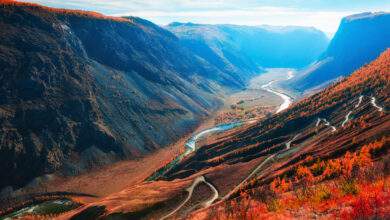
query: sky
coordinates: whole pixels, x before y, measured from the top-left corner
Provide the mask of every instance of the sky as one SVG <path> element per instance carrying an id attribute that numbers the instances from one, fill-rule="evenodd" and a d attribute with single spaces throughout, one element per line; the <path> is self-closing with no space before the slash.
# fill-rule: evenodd
<path id="1" fill-rule="evenodd" d="M 336 32 L 339 24 L 342 17 L 363 12 L 390 11 L 390 0 L 239 0 L 141 0 L 26 0 L 29 2 L 34 2 L 53 7 L 88 10 L 95 11 L 108 15 L 119 16 L 137 16 L 151 21 L 160 25 L 165 25 L 172 22 L 189 22 L 206 24 L 228 24 L 249 25 L 253 26 L 262 24 L 284 26 L 290 25 L 315 27 L 323 31 L 330 37 Z"/>

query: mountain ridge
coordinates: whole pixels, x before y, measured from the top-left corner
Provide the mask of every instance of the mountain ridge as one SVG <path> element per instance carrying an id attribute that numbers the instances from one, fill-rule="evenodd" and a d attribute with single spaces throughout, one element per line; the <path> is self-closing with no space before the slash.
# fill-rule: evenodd
<path id="1" fill-rule="evenodd" d="M 187 47 L 193 50 L 202 56 L 202 51 L 208 51 L 208 55 L 227 65 L 245 68 L 252 70 L 258 66 L 266 68 L 269 67 L 292 67 L 299 68 L 311 63 L 320 55 L 328 44 L 328 40 L 324 33 L 312 27 L 286 26 L 251 26 L 224 24 L 217 25 L 186 23 L 175 22 L 165 27 L 179 37 Z M 306 53 L 300 53 L 301 50 Z"/>
<path id="2" fill-rule="evenodd" d="M 334 36 L 325 52 L 319 58 L 317 62 L 307 69 L 302 71 L 296 79 L 291 80 L 289 84 L 294 88 L 301 91 L 306 90 L 327 84 L 339 77 L 343 77 L 348 75 L 361 66 L 368 63 L 377 57 L 383 51 L 390 47 L 390 41 L 389 43 L 390 33 L 386 29 L 390 20 L 390 13 L 384 12 L 379 12 L 375 13 L 367 13 L 352 15 L 346 17 L 342 19 L 338 30 Z"/>
<path id="3" fill-rule="evenodd" d="M 19 188 L 35 177 L 60 170 L 67 174 L 76 174 L 90 168 L 111 163 L 126 158 L 133 158 L 152 151 L 173 142 L 192 129 L 205 117 L 222 104 L 221 99 L 226 92 L 243 88 L 245 82 L 233 78 L 231 74 L 220 71 L 205 60 L 199 59 L 181 44 L 173 34 L 151 23 L 139 18 L 123 19 L 118 20 L 93 13 L 81 11 L 54 9 L 33 4 L 10 1 L 0 1 L 0 24 L 2 31 L 0 35 L 0 66 L 2 70 L 0 77 L 0 100 L 1 172 L 5 174 L 0 183 L 0 187 L 14 185 Z"/>

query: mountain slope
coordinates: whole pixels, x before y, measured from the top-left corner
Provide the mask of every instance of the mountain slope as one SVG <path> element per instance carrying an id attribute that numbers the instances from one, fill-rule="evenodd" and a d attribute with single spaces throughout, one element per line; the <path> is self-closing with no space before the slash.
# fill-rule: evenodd
<path id="1" fill-rule="evenodd" d="M 180 38 L 182 42 L 199 56 L 211 61 L 220 68 L 234 68 L 254 71 L 258 66 L 267 67 L 291 67 L 295 68 L 302 67 L 311 63 L 324 51 L 329 41 L 322 32 L 314 28 L 289 26 L 285 27 L 267 26 L 254 26 L 256 27 L 233 25 L 214 25 L 183 23 L 173 23 L 165 27 Z"/>
<path id="2" fill-rule="evenodd" d="M 366 13 L 353 15 L 343 18 L 337 32 L 331 41 L 326 51 L 321 57 L 318 62 L 302 73 L 302 76 L 296 78 L 293 83 L 295 88 L 299 90 L 304 90 L 325 84 L 341 76 L 346 76 L 363 65 L 368 63 L 376 58 L 381 52 L 390 47 L 390 31 L 387 32 L 390 21 L 390 13 L 379 12 L 377 13 Z"/>
<path id="3" fill-rule="evenodd" d="M 308 148 L 319 153 L 321 149 L 328 151 L 328 157 L 353 146 L 351 141 L 354 136 L 359 138 L 353 142 L 360 144 L 384 135 L 390 131 L 386 126 L 390 117 L 386 112 L 390 105 L 388 94 L 390 90 L 390 50 L 386 50 L 374 63 L 360 69 L 346 79 L 326 89 L 295 104 L 286 111 L 261 121 L 255 125 L 241 129 L 230 135 L 224 135 L 213 143 L 201 148 L 193 155 L 183 161 L 181 165 L 170 171 L 166 176 L 170 179 L 185 177 L 208 167 L 226 163 L 237 163 L 258 157 L 270 155 L 285 149 L 285 144 L 299 134 L 293 143 L 304 143 L 299 146 L 297 154 L 307 154 L 304 149 Z M 364 121 L 367 116 L 369 126 L 363 128 L 358 125 L 360 120 Z M 346 116 L 351 110 L 349 126 L 342 126 Z M 356 135 L 363 135 L 371 129 L 374 131 L 365 140 Z M 375 103 L 383 108 L 380 112 L 372 103 L 371 97 L 375 97 Z M 359 107 L 355 108 L 361 95 L 363 97 Z M 324 142 L 332 142 L 331 150 Z M 316 126 L 318 119 L 321 119 L 320 125 Z M 327 127 L 323 119 L 330 123 Z M 333 142 L 341 138 L 343 142 Z M 337 131 L 332 132 L 332 125 Z M 318 157 L 322 155 L 310 154 Z M 375 130 L 377 125 L 380 130 Z"/>
<path id="4" fill-rule="evenodd" d="M 79 217 L 93 213 L 95 218 L 109 219 L 113 217 L 120 219 L 133 218 L 145 219 L 166 216 L 189 219 L 194 210 L 200 209 L 193 219 L 218 219 L 218 214 L 225 205 L 228 214 L 232 214 L 230 219 L 245 218 L 237 216 L 248 213 L 280 217 L 278 212 L 271 211 L 280 208 L 290 210 L 296 207 L 297 211 L 292 217 L 305 218 L 312 215 L 302 215 L 301 199 L 292 207 L 280 207 L 271 200 L 265 208 L 247 205 L 246 195 L 255 196 L 257 203 L 269 198 L 271 193 L 264 190 L 276 179 L 283 178 L 295 184 L 295 191 L 289 194 L 300 196 L 298 189 L 303 186 L 300 179 L 305 177 L 305 173 L 298 174 L 299 167 L 312 165 L 324 161 L 337 162 L 341 156 L 347 165 L 353 166 L 339 172 L 353 172 L 355 164 L 362 160 L 362 146 L 375 146 L 372 155 L 373 162 L 383 164 L 382 168 L 373 170 L 379 181 L 383 172 L 388 173 L 385 163 L 389 155 L 390 116 L 388 112 L 390 101 L 388 94 L 390 90 L 390 49 L 388 49 L 378 59 L 356 71 L 349 77 L 327 88 L 323 91 L 296 103 L 290 108 L 269 118 L 245 125 L 233 131 L 216 135 L 205 140 L 198 150 L 190 154 L 177 165 L 164 174 L 163 181 L 145 182 L 84 206 L 76 211 L 64 214 L 68 217 Z M 333 212 L 349 205 L 348 201 L 342 200 L 339 205 L 315 213 L 316 218 L 329 216 L 329 212 Z M 314 168 L 314 178 L 321 183 L 331 180 L 332 176 L 321 180 L 324 169 Z M 212 200 L 216 205 L 209 207 L 208 203 L 215 194 L 213 187 L 217 190 L 218 201 Z M 388 208 L 388 203 L 375 200 L 378 206 Z M 105 210 L 104 214 L 93 212 L 98 207 Z M 331 175 L 339 175 L 337 169 L 333 169 Z M 351 199 L 353 195 L 346 195 L 346 199 Z M 349 179 L 358 178 L 350 175 Z M 370 198 L 364 202 L 372 202 Z M 355 161 L 358 154 L 359 161 Z M 383 186 L 380 190 L 387 190 Z M 366 156 L 365 161 L 370 160 Z"/>
<path id="5" fill-rule="evenodd" d="M 91 12 L 73 11 L 49 8 L 37 5 L 3 0 L 0 4 L 0 81 L 0 170 L 1 175 L 0 188 L 9 185 L 22 186 L 34 177 L 61 169 L 70 175 L 94 166 L 110 163 L 119 159 L 134 157 L 171 143 L 193 128 L 200 120 L 221 103 L 219 97 L 225 90 L 242 88 L 244 82 L 235 79 L 230 75 L 220 71 L 206 61 L 198 58 L 186 48 L 182 47 L 178 39 L 171 33 L 147 21 L 137 18 L 112 18 Z"/>

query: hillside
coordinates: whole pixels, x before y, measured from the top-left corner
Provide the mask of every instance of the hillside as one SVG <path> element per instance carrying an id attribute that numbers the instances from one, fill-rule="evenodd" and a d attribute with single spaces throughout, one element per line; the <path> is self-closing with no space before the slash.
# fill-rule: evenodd
<path id="1" fill-rule="evenodd" d="M 213 143 L 207 145 L 201 148 L 193 155 L 187 158 L 178 166 L 164 176 L 168 179 L 183 178 L 211 166 L 222 164 L 233 164 L 249 160 L 258 157 L 268 156 L 286 149 L 286 142 L 294 139 L 296 146 L 292 153 L 299 154 L 295 157 L 288 158 L 296 164 L 303 155 L 310 155 L 317 159 L 323 156 L 332 157 L 357 145 L 363 145 L 370 141 L 373 141 L 388 134 L 388 117 L 386 113 L 390 103 L 388 97 L 390 77 L 390 50 L 387 50 L 373 63 L 360 69 L 346 79 L 327 88 L 323 91 L 307 98 L 295 104 L 287 110 L 261 121 L 254 125 L 240 129 L 230 135 L 223 135 Z M 373 104 L 371 96 L 375 98 L 375 103 L 383 108 L 379 111 Z M 350 110 L 347 123 L 343 123 Z M 321 148 L 327 154 L 321 155 Z M 364 127 L 359 126 L 363 123 Z M 293 137 L 299 134 L 297 138 Z M 332 147 L 328 148 L 330 143 Z M 359 102 L 359 106 L 355 108 Z"/>
<path id="2" fill-rule="evenodd" d="M 388 202 L 389 192 L 386 186 L 388 180 L 390 120 L 388 112 L 390 101 L 388 94 L 390 90 L 390 48 L 373 62 L 355 71 L 352 75 L 316 94 L 296 103 L 290 108 L 280 113 L 253 123 L 248 123 L 232 131 L 212 136 L 201 142 L 198 150 L 190 154 L 156 181 L 145 182 L 86 205 L 75 211 L 62 215 L 59 219 L 71 217 L 78 218 L 89 216 L 105 219 L 154 218 L 217 219 L 310 218 L 387 218 L 390 214 L 390 208 Z"/>
<path id="3" fill-rule="evenodd" d="M 220 97 L 227 91 L 242 88 L 246 82 L 235 79 L 230 73 L 223 72 L 207 61 L 199 58 L 181 44 L 173 34 L 147 21 L 137 18 L 114 18 L 91 12 L 77 11 L 49 8 L 33 4 L 2 0 L 0 4 L 0 85 L 0 171 L 1 174 L 0 188 L 7 186 L 19 187 L 29 182 L 32 178 L 59 170 L 67 174 L 76 174 L 92 167 L 111 163 L 120 159 L 131 158 L 153 151 L 177 140 L 183 135 L 192 130 L 200 121 L 221 104 Z"/>
<path id="4" fill-rule="evenodd" d="M 302 91 L 311 88 L 326 85 L 337 78 L 347 76 L 354 71 L 363 65 L 368 63 L 375 59 L 381 52 L 390 47 L 390 32 L 387 31 L 390 20 L 390 13 L 380 12 L 376 13 L 366 13 L 353 15 L 343 18 L 335 35 L 324 53 L 317 62 L 302 72 L 301 76 L 291 81 L 294 88 Z"/>
<path id="5" fill-rule="evenodd" d="M 256 70 L 257 66 L 266 67 L 283 67 L 300 68 L 315 61 L 320 54 L 325 50 L 328 44 L 328 40 L 324 33 L 314 28 L 289 26 L 284 27 L 272 26 L 257 26 L 221 25 L 193 24 L 194 23 L 173 23 L 165 27 L 179 37 L 184 44 L 199 56 L 211 62 L 221 69 L 235 69 Z"/>

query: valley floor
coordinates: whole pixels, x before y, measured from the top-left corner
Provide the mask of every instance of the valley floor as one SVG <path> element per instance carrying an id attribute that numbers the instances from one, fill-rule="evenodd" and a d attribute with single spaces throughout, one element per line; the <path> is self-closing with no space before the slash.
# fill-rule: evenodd
<path id="1" fill-rule="evenodd" d="M 287 89 L 279 87 L 277 83 L 283 81 L 290 79 L 294 76 L 295 70 L 287 68 L 269 68 L 266 72 L 258 75 L 251 79 L 247 88 L 247 89 L 233 94 L 227 98 L 223 107 L 218 113 L 215 118 L 215 124 L 226 123 L 237 120 L 248 120 L 259 119 L 271 114 L 278 110 L 285 101 L 282 97 L 274 93 L 277 92 L 280 94 L 286 94 L 290 99 L 297 98 L 297 94 L 295 94 L 291 91 Z M 274 92 L 266 91 L 271 87 Z M 266 88 L 265 88 L 268 84 L 273 84 Z"/>
<path id="2" fill-rule="evenodd" d="M 132 193 L 125 195 L 134 198 L 141 196 L 145 203 L 152 203 L 157 200 L 175 197 L 179 199 L 182 197 L 179 191 L 191 184 L 192 177 L 206 174 L 207 179 L 217 186 L 221 197 L 228 193 L 246 177 L 265 158 L 258 158 L 244 163 L 240 163 L 230 166 L 225 165 L 221 166 L 213 167 L 208 170 L 185 179 L 171 182 L 158 181 L 144 184 L 144 180 L 161 167 L 171 161 L 185 151 L 184 144 L 192 135 L 187 135 L 175 143 L 148 155 L 134 160 L 124 161 L 95 170 L 75 177 L 63 177 L 57 176 L 52 180 L 43 184 L 38 190 L 48 192 L 58 191 L 79 192 L 95 195 L 98 197 L 85 197 L 77 198 L 77 201 L 84 204 L 98 204 L 105 201 L 113 195 L 126 191 L 138 189 Z M 260 119 L 275 112 L 280 107 L 284 100 L 273 93 L 265 90 L 262 86 L 272 81 L 286 80 L 291 76 L 292 70 L 288 69 L 271 69 L 267 72 L 259 75 L 250 81 L 248 89 L 233 94 L 227 98 L 224 106 L 201 124 L 195 131 L 195 133 L 222 123 L 226 123 L 239 120 L 243 121 Z M 140 203 L 129 199 L 127 206 L 142 207 L 142 202 Z M 154 188 L 157 192 L 159 188 L 168 188 L 172 189 L 158 195 L 152 193 Z M 203 200 L 204 198 L 194 196 L 190 202 L 196 204 L 196 200 Z M 236 173 L 237 175 L 227 181 L 225 177 L 231 173 Z M 199 146 L 208 142 L 208 138 L 200 141 Z M 205 191 L 205 195 L 209 194 L 206 186 Z M 184 207 L 187 211 L 192 207 Z M 167 212 L 162 209 L 160 214 Z M 143 195 L 136 196 L 141 191 Z M 177 202 L 173 201 L 171 205 L 173 206 Z M 179 196 L 171 196 L 174 194 L 180 194 Z M 167 209 L 173 208 L 168 205 Z M 173 187 L 176 183 L 177 187 Z"/>
<path id="3" fill-rule="evenodd" d="M 229 122 L 229 120 L 219 121 L 225 114 L 232 111 L 231 106 L 236 104 L 241 101 L 245 103 L 238 105 L 244 110 L 234 110 L 237 115 L 233 120 L 245 119 L 238 116 L 245 114 L 244 112 L 259 108 L 264 110 L 248 119 L 256 119 L 261 118 L 275 111 L 283 102 L 280 97 L 261 88 L 261 86 L 271 81 L 280 80 L 284 80 L 289 77 L 287 73 L 292 69 L 271 69 L 265 73 L 258 75 L 251 80 L 247 89 L 233 94 L 225 99 L 225 103 L 221 109 L 213 114 L 198 126 L 192 134 L 188 134 L 177 142 L 169 146 L 150 154 L 135 160 L 124 161 L 75 177 L 58 178 L 44 186 L 45 191 L 64 191 L 81 192 L 96 195 L 100 197 L 106 196 L 112 193 L 118 192 L 130 186 L 140 183 L 163 165 L 171 161 L 185 150 L 183 146 L 188 139 L 194 134 L 223 122 Z M 96 198 L 87 198 L 88 202 Z"/>

